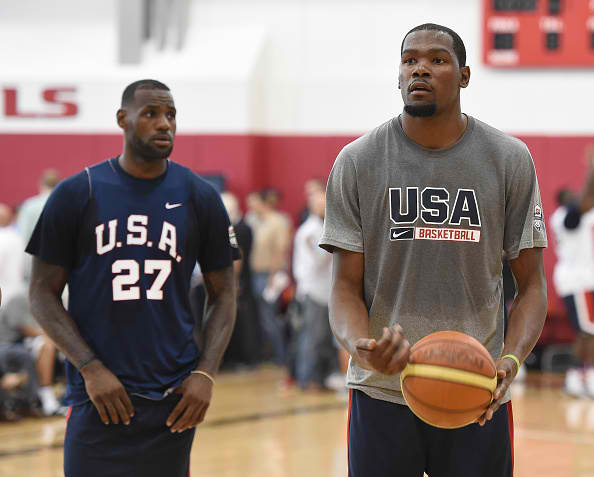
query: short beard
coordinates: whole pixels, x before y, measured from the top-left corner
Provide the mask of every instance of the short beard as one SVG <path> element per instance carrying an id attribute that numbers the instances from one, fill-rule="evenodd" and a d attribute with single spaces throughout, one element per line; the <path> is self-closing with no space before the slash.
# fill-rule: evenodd
<path id="1" fill-rule="evenodd" d="M 134 136 L 130 144 L 133 151 L 136 156 L 146 162 L 154 162 L 160 160 L 165 159 L 169 157 L 172 151 L 173 147 L 173 142 L 170 148 L 164 149 L 158 149 L 145 142 L 141 141 L 138 137 Z"/>
<path id="2" fill-rule="evenodd" d="M 429 117 L 435 114 L 436 110 L 436 105 L 434 102 L 433 104 L 415 105 L 404 105 L 404 111 L 411 116 L 416 117 Z"/>

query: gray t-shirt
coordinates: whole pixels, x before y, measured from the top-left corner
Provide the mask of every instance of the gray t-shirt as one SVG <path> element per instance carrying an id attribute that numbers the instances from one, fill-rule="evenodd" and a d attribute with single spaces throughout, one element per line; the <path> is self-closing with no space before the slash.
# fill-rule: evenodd
<path id="1" fill-rule="evenodd" d="M 0 310 L 0 345 L 6 345 L 13 344 L 23 338 L 22 328 L 28 326 L 39 327 L 37 322 L 30 312 L 28 298 L 26 294 L 18 294 L 9 300 Z"/>
<path id="2" fill-rule="evenodd" d="M 451 147 L 438 150 L 427 149 L 410 140 L 404 133 L 397 116 L 346 146 L 337 157 L 328 181 L 325 223 L 320 245 L 331 252 L 334 247 L 364 254 L 364 299 L 369 315 L 369 337 L 380 338 L 383 327 L 400 324 L 411 345 L 430 333 L 440 330 L 455 330 L 467 333 L 479 340 L 495 359 L 499 358 L 503 345 L 503 315 L 502 254 L 514 260 L 522 249 L 547 246 L 539 188 L 532 158 L 525 144 L 471 117 L 464 135 Z M 387 376 L 363 369 L 351 360 L 347 376 L 348 387 L 361 389 L 373 398 L 404 404 L 398 376 Z"/>

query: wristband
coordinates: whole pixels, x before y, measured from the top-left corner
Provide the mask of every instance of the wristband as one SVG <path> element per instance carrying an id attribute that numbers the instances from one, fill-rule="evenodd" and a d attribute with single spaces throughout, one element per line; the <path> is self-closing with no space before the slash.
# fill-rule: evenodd
<path id="1" fill-rule="evenodd" d="M 507 354 L 503 356 L 502 355 L 501 359 L 509 358 L 513 360 L 516 363 L 517 367 L 517 372 L 519 371 L 521 364 L 519 359 L 513 354 Z"/>
<path id="2" fill-rule="evenodd" d="M 77 369 L 79 370 L 77 371 L 81 371 L 82 369 L 93 361 L 97 359 L 98 358 L 94 355 L 92 356 L 81 363 L 80 364 Z"/>
<path id="3" fill-rule="evenodd" d="M 213 376 L 206 372 L 201 370 L 194 370 L 190 372 L 192 373 L 190 374 L 197 374 L 205 376 L 207 379 L 211 381 L 213 385 L 215 384 L 215 380 Z"/>

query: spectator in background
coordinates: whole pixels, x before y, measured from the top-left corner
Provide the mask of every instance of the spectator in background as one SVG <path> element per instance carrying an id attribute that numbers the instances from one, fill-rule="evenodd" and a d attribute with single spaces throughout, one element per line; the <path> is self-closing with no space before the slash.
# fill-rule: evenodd
<path id="1" fill-rule="evenodd" d="M 13 214 L 12 209 L 5 204 L 0 204 L 0 284 L 4 295 L 3 297 L 5 304 L 13 297 L 25 290 L 24 274 L 25 272 L 25 261 L 24 242 L 13 225 Z"/>
<path id="2" fill-rule="evenodd" d="M 309 217 L 297 230 L 294 241 L 293 272 L 297 287 L 296 294 L 302 310 L 303 322 L 299 332 L 297 344 L 297 383 L 303 389 L 317 390 L 323 388 L 326 380 L 337 368 L 337 353 L 329 323 L 329 315 L 328 304 L 332 279 L 332 255 L 317 246 L 322 232 L 325 207 L 325 190 L 311 189 L 308 195 Z"/>
<path id="3" fill-rule="evenodd" d="M 38 219 L 51 192 L 61 179 L 59 173 L 54 169 L 48 169 L 43 172 L 39 182 L 39 193 L 36 195 L 25 200 L 19 210 L 17 221 L 17 228 L 21 236 L 24 243 L 28 243 Z"/>
<path id="4" fill-rule="evenodd" d="M 314 178 L 307 180 L 304 186 L 304 193 L 306 200 L 306 205 L 302 210 L 299 215 L 299 225 L 302 225 L 307 219 L 310 213 L 309 209 L 308 198 L 312 194 L 317 191 L 321 191 L 325 193 L 326 186 L 324 181 L 318 178 Z"/>
<path id="5" fill-rule="evenodd" d="M 35 364 L 36 372 L 29 373 L 29 393 L 33 396 L 37 395 L 41 402 L 43 414 L 47 416 L 56 415 L 65 415 L 65 408 L 61 406 L 52 389 L 57 350 L 55 344 L 47 337 L 31 314 L 27 294 L 23 291 L 6 302 L 0 313 L 0 350 L 11 350 L 14 355 L 17 348 L 19 355 L 24 349 L 28 354 Z M 18 359 L 28 365 L 28 360 Z"/>
<path id="6" fill-rule="evenodd" d="M 233 333 L 225 355 L 224 364 L 229 366 L 246 365 L 252 365 L 259 361 L 261 345 L 261 333 L 258 321 L 257 306 L 252 287 L 252 274 L 250 256 L 252 250 L 253 238 L 252 230 L 243 217 L 236 197 L 231 192 L 223 192 L 221 197 L 235 232 L 237 241 L 242 254 L 242 260 L 234 263 L 235 272 L 238 278 L 238 284 L 237 317 Z"/>
<path id="7" fill-rule="evenodd" d="M 553 278 L 557 294 L 562 297 L 567 309 L 569 318 L 578 333 L 575 344 L 576 363 L 565 374 L 565 392 L 576 397 L 594 397 L 594 225 L 594 143 L 586 150 L 586 159 L 588 169 L 586 183 L 580 198 L 567 189 L 562 189 L 557 196 L 559 207 L 551 216 L 551 224 L 556 243 L 557 262 L 555 266 Z"/>
<path id="8" fill-rule="evenodd" d="M 252 194 L 248 197 L 251 219 L 249 223 L 252 227 L 254 239 L 250 258 L 253 274 L 253 288 L 258 305 L 258 310 L 264 335 L 267 343 L 271 345 L 273 358 L 276 364 L 284 365 L 286 361 L 286 343 L 284 325 L 277 317 L 278 310 L 277 301 L 281 292 L 288 283 L 287 267 L 290 242 L 290 228 L 286 219 L 272 207 L 270 203 L 265 201 L 264 193 L 256 195 Z"/>
<path id="9" fill-rule="evenodd" d="M 279 210 L 279 204 L 281 200 L 282 196 L 280 190 L 272 187 L 267 187 L 262 190 L 260 194 L 263 201 L 269 205 L 271 209 L 278 213 L 286 222 L 287 227 L 290 234 L 292 231 L 292 222 L 290 216 L 285 212 Z"/>

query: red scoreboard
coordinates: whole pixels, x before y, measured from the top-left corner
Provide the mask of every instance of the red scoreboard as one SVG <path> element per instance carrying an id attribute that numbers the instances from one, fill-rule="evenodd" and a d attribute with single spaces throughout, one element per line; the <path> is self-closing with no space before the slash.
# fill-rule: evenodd
<path id="1" fill-rule="evenodd" d="M 495 67 L 587 67 L 594 68 L 594 0 L 483 0 L 483 60 L 485 64 Z"/>

